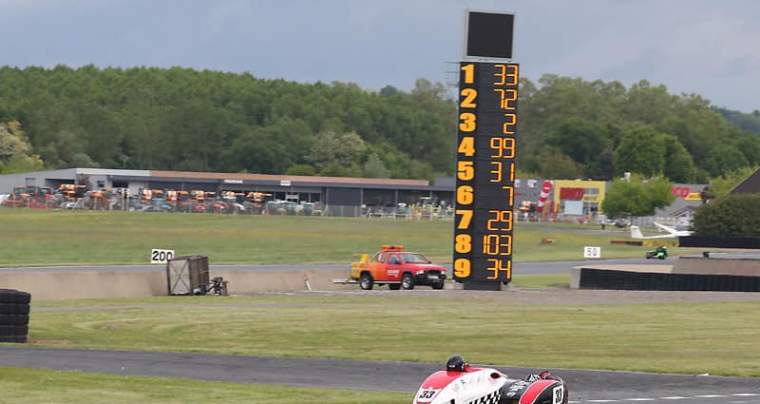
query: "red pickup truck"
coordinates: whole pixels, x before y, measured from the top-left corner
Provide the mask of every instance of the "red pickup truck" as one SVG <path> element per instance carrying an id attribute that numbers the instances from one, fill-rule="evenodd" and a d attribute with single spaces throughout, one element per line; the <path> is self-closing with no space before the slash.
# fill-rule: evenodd
<path id="1" fill-rule="evenodd" d="M 446 268 L 434 264 L 421 254 L 404 251 L 404 246 L 383 246 L 381 250 L 370 259 L 365 259 L 352 265 L 352 278 L 359 281 L 360 287 L 364 290 L 371 290 L 375 285 L 380 286 L 387 284 L 391 290 L 405 289 L 412 289 L 417 285 L 425 285 L 430 286 L 434 289 L 443 289 L 446 276 Z"/>

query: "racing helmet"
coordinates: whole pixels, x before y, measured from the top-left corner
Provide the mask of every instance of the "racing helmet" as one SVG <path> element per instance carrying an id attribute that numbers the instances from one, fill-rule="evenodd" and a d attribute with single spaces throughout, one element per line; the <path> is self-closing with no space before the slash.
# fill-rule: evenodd
<path id="1" fill-rule="evenodd" d="M 447 360 L 446 367 L 446 371 L 457 371 L 461 372 L 465 371 L 466 364 L 463 358 L 459 355 L 453 355 Z"/>

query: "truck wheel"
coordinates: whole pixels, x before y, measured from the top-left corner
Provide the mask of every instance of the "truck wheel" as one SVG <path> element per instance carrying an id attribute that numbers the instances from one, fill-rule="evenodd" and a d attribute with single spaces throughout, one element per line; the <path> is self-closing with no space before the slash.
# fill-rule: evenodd
<path id="1" fill-rule="evenodd" d="M 394 290 L 399 290 L 401 286 L 401 284 L 395 283 L 391 283 L 393 284 L 388 284 L 389 289 Z"/>
<path id="2" fill-rule="evenodd" d="M 402 288 L 406 290 L 410 290 L 414 289 L 414 281 L 412 275 L 409 273 L 405 273 L 402 278 L 402 282 L 401 284 Z"/>
<path id="3" fill-rule="evenodd" d="M 444 280 L 439 280 L 431 284 L 433 289 L 438 290 L 440 290 L 444 288 Z"/>
<path id="4" fill-rule="evenodd" d="M 374 283 L 374 282 L 371 275 L 370 274 L 365 272 L 361 274 L 360 281 L 360 286 L 362 290 L 372 290 Z"/>

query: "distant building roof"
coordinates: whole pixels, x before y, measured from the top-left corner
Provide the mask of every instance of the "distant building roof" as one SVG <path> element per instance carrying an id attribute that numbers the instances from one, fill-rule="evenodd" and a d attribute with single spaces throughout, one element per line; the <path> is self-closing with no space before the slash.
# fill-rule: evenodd
<path id="1" fill-rule="evenodd" d="M 760 169 L 759 169 L 732 189 L 730 192 L 732 194 L 760 193 Z"/>
<path id="2" fill-rule="evenodd" d="M 195 182 L 212 182 L 274 184 L 281 185 L 287 183 L 295 185 L 321 187 L 325 186 L 330 187 L 384 188 L 434 190 L 440 188 L 448 190 L 449 187 L 432 186 L 428 180 L 345 177 L 279 175 L 240 173 L 204 172 L 184 171 L 150 170 L 111 169 L 103 168 L 66 168 L 68 169 L 49 170 L 33 172 L 2 175 L 0 177 L 21 177 L 38 176 L 53 179 L 73 179 L 79 176 L 108 176 L 114 178 L 126 178 L 134 180 L 153 181 L 166 181 L 181 180 Z M 453 183 L 450 188 L 453 189 Z"/>
<path id="3" fill-rule="evenodd" d="M 226 180 L 257 181 L 268 181 L 280 183 L 284 181 L 298 182 L 300 184 L 312 184 L 316 185 L 325 184 L 368 186 L 390 186 L 413 187 L 425 187 L 429 186 L 429 180 L 399 179 L 364 178 L 352 177 L 334 177 L 312 176 L 279 175 L 261 174 L 239 173 L 198 172 L 182 171 L 173 171 L 151 170 L 150 177 L 155 178 L 176 178 L 199 179 Z"/>

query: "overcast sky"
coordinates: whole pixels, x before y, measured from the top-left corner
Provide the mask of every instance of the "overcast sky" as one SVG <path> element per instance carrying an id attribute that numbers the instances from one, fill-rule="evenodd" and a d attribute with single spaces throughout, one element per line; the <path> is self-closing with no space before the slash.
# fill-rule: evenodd
<path id="1" fill-rule="evenodd" d="M 717 105 L 749 112 L 760 108 L 760 0 L 481 0 L 9 0 L 0 0 L 0 65 L 78 66 L 91 63 L 100 66 L 181 66 L 239 72 L 246 71 L 263 78 L 281 78 L 304 82 L 340 80 L 354 82 L 374 90 L 388 84 L 408 90 L 419 76 L 435 81 L 448 81 L 446 62 L 457 61 L 461 57 L 464 8 L 511 11 L 516 14 L 515 60 L 522 64 L 522 72 L 533 80 L 547 72 L 590 79 L 619 80 L 627 84 L 643 79 L 667 85 L 674 92 L 700 93 Z"/>

